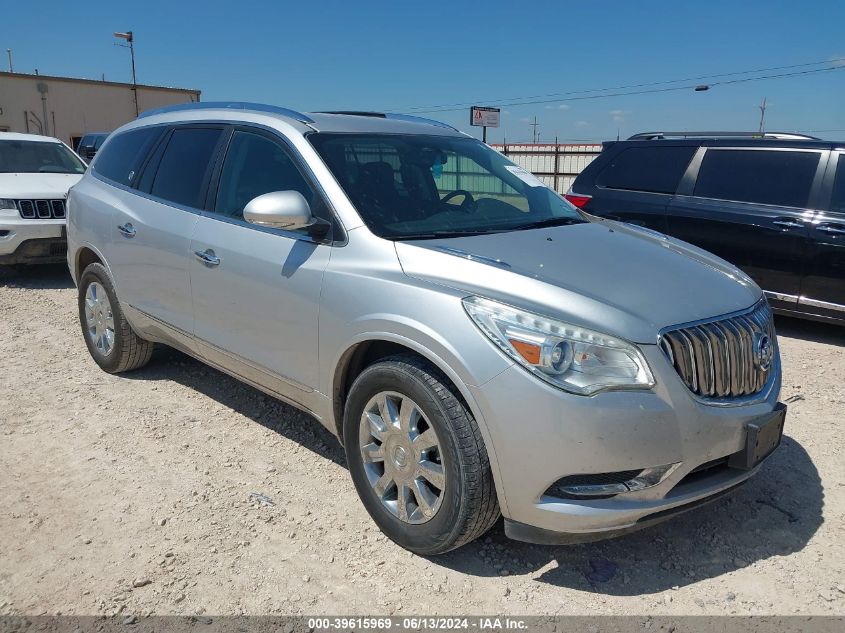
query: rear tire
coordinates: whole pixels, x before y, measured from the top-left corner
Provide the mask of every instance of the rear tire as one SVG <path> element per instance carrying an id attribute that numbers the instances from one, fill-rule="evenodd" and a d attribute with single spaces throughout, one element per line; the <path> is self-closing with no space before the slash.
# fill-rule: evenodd
<path id="1" fill-rule="evenodd" d="M 366 368 L 353 383 L 345 406 L 343 432 L 346 455 L 353 482 L 366 509 L 382 531 L 400 546 L 421 555 L 436 555 L 455 549 L 483 535 L 496 521 L 500 514 L 487 452 L 476 422 L 445 376 L 430 363 L 414 355 L 400 355 L 388 358 Z M 388 417 L 393 425 L 382 424 Z"/>
<path id="2" fill-rule="evenodd" d="M 91 263 L 84 271 L 80 278 L 78 289 L 79 318 L 84 338 L 90 354 L 97 364 L 108 373 L 119 373 L 134 370 L 146 365 L 152 355 L 154 344 L 139 337 L 131 327 L 124 315 L 117 298 L 111 279 L 105 267 L 99 263 Z"/>

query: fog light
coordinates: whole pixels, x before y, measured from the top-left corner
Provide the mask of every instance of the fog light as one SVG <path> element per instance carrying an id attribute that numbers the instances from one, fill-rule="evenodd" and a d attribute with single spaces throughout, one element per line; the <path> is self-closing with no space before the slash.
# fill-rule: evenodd
<path id="1" fill-rule="evenodd" d="M 667 465 L 637 470 L 622 471 L 609 473 L 574 475 L 562 478 L 546 490 L 545 496 L 564 498 L 606 498 L 629 492 L 643 490 L 659 484 L 667 478 L 681 463 L 675 463 Z"/>

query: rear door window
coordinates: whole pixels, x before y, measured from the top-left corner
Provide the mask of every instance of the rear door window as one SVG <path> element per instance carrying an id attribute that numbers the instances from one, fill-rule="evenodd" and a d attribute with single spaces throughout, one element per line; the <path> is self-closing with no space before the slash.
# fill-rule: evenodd
<path id="1" fill-rule="evenodd" d="M 601 171 L 596 180 L 596 185 L 600 187 L 626 190 L 670 194 L 674 193 L 696 149 L 694 146 L 653 146 L 649 147 L 631 147 L 622 151 Z"/>
<path id="2" fill-rule="evenodd" d="M 842 214 L 845 214 L 845 154 L 840 154 L 838 159 L 830 207 L 830 211 Z"/>
<path id="3" fill-rule="evenodd" d="M 151 195 L 188 207 L 199 208 L 203 207 L 205 187 L 211 170 L 213 157 L 223 132 L 222 128 L 204 127 L 187 127 L 174 130 L 163 152 L 150 189 Z"/>
<path id="4" fill-rule="evenodd" d="M 820 152 L 808 151 L 787 151 L 708 149 L 702 161 L 693 195 L 701 197 L 779 206 L 803 208 L 807 206 L 812 185 L 821 156 Z"/>
<path id="5" fill-rule="evenodd" d="M 124 185 L 132 186 L 138 173 L 139 167 L 147 154 L 164 129 L 157 127 L 145 127 L 122 133 L 111 139 L 102 151 L 98 152 L 93 166 L 93 170 L 104 177 Z M 82 146 L 88 141 L 83 139 Z"/>

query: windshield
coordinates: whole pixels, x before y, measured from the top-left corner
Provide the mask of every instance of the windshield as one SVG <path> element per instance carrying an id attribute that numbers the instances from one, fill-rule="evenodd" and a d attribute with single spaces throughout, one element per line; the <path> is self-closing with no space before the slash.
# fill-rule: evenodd
<path id="1" fill-rule="evenodd" d="M 82 174 L 85 170 L 85 165 L 66 147 L 60 143 L 52 142 L 9 140 L 0 140 L 0 173 L 59 173 Z"/>
<path id="2" fill-rule="evenodd" d="M 576 209 L 528 172 L 515 165 L 488 146 L 474 139 L 458 137 L 385 134 L 344 134 L 314 133 L 309 139 L 342 186 L 369 228 L 378 235 L 390 239 L 420 239 L 508 231 L 585 221 Z"/>

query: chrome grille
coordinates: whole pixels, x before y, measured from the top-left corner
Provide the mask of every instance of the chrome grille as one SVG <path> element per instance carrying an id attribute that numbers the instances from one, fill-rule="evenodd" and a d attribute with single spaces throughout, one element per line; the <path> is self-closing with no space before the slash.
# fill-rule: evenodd
<path id="1" fill-rule="evenodd" d="M 62 199 L 54 199 L 52 200 L 18 200 L 17 205 L 20 216 L 25 219 L 62 219 L 66 217 L 65 201 Z"/>
<path id="2" fill-rule="evenodd" d="M 670 329 L 662 333 L 660 341 L 661 347 L 674 366 L 679 375 L 693 393 L 704 398 L 736 398 L 757 394 L 765 387 L 777 361 L 776 338 L 771 310 L 764 300 L 746 312 L 718 319 Z M 772 352 L 768 364 L 764 352 L 766 338 Z"/>

